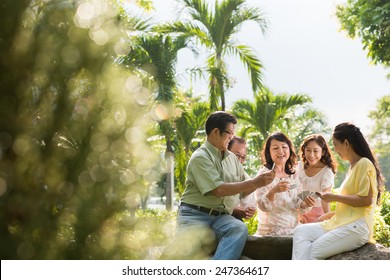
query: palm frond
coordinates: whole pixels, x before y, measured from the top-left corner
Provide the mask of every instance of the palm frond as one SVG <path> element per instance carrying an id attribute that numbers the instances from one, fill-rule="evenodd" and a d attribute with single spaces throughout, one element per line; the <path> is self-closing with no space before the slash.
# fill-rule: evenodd
<path id="1" fill-rule="evenodd" d="M 237 28 L 240 28 L 242 24 L 243 23 L 247 21 L 253 21 L 257 23 L 263 33 L 267 31 L 269 24 L 269 23 L 261 9 L 260 9 L 256 7 L 249 7 L 246 6 L 242 7 L 233 15 L 231 20 L 233 25 Z"/>
<path id="2" fill-rule="evenodd" d="M 238 45 L 236 46 L 229 46 L 226 51 L 238 56 L 243 63 L 246 67 L 250 76 L 252 87 L 253 93 L 260 89 L 263 85 L 262 78 L 262 71 L 264 68 L 261 62 L 251 48 L 247 46 L 243 45 Z"/>
<path id="3" fill-rule="evenodd" d="M 203 26 L 198 24 L 195 22 L 186 22 L 178 21 L 176 22 L 163 24 L 156 26 L 152 30 L 160 33 L 169 34 L 172 36 L 178 36 L 178 35 L 190 38 L 194 38 L 207 47 L 211 46 L 212 44 L 208 35 L 207 30 Z"/>

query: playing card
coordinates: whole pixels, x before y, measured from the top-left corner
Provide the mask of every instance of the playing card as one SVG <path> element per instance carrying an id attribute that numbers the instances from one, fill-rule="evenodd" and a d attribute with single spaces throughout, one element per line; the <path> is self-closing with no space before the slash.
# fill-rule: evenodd
<path id="1" fill-rule="evenodd" d="M 307 191 L 302 191 L 299 195 L 298 193 L 298 197 L 302 200 L 306 200 L 305 199 L 310 193 L 310 191 L 306 190 Z"/>
<path id="2" fill-rule="evenodd" d="M 310 192 L 309 195 L 310 197 L 314 198 L 318 198 L 319 196 L 314 192 Z"/>

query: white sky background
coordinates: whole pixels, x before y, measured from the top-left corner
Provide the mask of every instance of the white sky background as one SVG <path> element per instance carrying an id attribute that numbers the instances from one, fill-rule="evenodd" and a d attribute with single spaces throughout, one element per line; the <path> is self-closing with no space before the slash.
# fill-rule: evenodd
<path id="1" fill-rule="evenodd" d="M 335 15 L 335 7 L 337 3 L 344 3 L 344 0 L 248 0 L 248 5 L 260 7 L 269 21 L 269 27 L 266 34 L 262 34 L 260 28 L 254 23 L 246 23 L 242 28 L 238 40 L 242 43 L 252 47 L 264 65 L 264 84 L 276 93 L 306 94 L 312 97 L 314 107 L 326 115 L 328 123 L 332 128 L 340 122 L 349 121 L 354 123 L 361 128 L 364 133 L 369 133 L 372 123 L 368 116 L 369 111 L 375 109 L 379 98 L 390 93 L 390 82 L 386 77 L 386 70 L 381 66 L 371 65 L 359 39 L 352 40 L 347 38 L 345 32 L 339 32 L 339 23 Z M 253 95 L 246 70 L 237 59 L 230 59 L 229 64 L 230 74 L 236 81 L 235 86 L 226 93 L 227 110 L 237 99 L 246 99 L 253 100 Z M 179 6 L 175 0 L 154 0 L 156 11 L 156 16 L 162 20 L 174 19 L 178 16 Z M 200 57 L 196 60 L 189 51 L 182 51 L 179 57 L 178 72 L 203 63 L 205 57 Z M 198 80 L 195 86 L 195 90 L 207 94 L 207 82 Z M 189 82 L 182 81 L 182 87 L 189 87 Z"/>

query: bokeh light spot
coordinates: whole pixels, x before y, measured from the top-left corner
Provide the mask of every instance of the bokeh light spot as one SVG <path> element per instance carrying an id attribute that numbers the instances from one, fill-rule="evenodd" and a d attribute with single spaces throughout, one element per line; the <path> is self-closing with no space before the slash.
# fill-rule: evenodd
<path id="1" fill-rule="evenodd" d="M 109 36 L 107 32 L 101 29 L 98 30 L 90 33 L 90 35 L 91 39 L 98 45 L 105 45 L 109 40 Z"/>
<path id="2" fill-rule="evenodd" d="M 155 113 L 158 119 L 161 120 L 167 120 L 169 117 L 168 111 L 167 107 L 162 104 L 158 104 L 155 108 Z"/>
<path id="3" fill-rule="evenodd" d="M 29 141 L 26 138 L 20 137 L 16 139 L 13 145 L 13 149 L 15 153 L 19 155 L 23 155 L 29 151 L 30 149 L 30 145 Z"/>
<path id="4" fill-rule="evenodd" d="M 101 133 L 95 133 L 91 138 L 90 144 L 92 149 L 95 151 L 102 152 L 108 147 L 109 143 L 109 142 L 106 135 Z"/>

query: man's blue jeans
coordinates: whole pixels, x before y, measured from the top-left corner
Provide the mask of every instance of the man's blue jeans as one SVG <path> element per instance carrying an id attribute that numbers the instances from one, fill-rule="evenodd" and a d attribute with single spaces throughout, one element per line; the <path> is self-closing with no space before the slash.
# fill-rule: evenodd
<path id="1" fill-rule="evenodd" d="M 177 221 L 178 227 L 178 231 L 190 229 L 192 227 L 197 227 L 202 226 L 211 228 L 214 232 L 218 241 L 218 245 L 214 255 L 211 259 L 218 260 L 235 260 L 240 259 L 241 254 L 246 242 L 248 235 L 248 230 L 245 224 L 232 216 L 227 214 L 218 216 L 213 216 L 203 212 L 196 210 L 182 204 L 179 208 Z"/>

